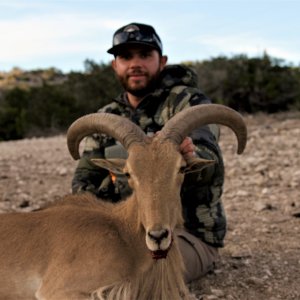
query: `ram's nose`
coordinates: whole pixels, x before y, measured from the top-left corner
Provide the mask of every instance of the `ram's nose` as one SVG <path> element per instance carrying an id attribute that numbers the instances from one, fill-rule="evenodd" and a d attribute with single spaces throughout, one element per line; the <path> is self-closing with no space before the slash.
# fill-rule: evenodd
<path id="1" fill-rule="evenodd" d="M 158 244 L 160 244 L 163 240 L 168 238 L 169 234 L 169 230 L 165 229 L 161 229 L 163 230 L 156 231 L 152 231 L 148 232 L 148 235 L 150 239 L 151 239 Z"/>
<path id="2" fill-rule="evenodd" d="M 146 242 L 149 249 L 149 250 L 153 251 L 162 250 L 166 250 L 170 247 L 171 241 L 171 233 L 169 229 L 165 228 L 158 230 L 149 230 L 146 236 Z"/>

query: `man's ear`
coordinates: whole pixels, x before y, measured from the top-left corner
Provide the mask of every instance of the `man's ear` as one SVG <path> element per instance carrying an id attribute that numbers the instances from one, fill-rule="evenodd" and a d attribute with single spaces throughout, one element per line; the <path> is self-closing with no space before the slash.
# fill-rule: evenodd
<path id="1" fill-rule="evenodd" d="M 165 66 L 166 66 L 168 58 L 166 55 L 162 55 L 160 59 L 160 71 L 162 71 Z"/>
<path id="2" fill-rule="evenodd" d="M 199 172 L 205 168 L 215 164 L 215 161 L 213 160 L 209 160 L 201 158 L 195 157 L 188 157 L 190 158 L 186 159 L 187 165 L 185 170 L 185 174 L 196 172 Z"/>
<path id="3" fill-rule="evenodd" d="M 116 158 L 114 159 L 91 159 L 91 162 L 99 167 L 103 168 L 115 174 L 121 174 L 123 173 L 123 169 L 125 165 L 126 161 L 125 159 L 120 159 Z"/>
<path id="4" fill-rule="evenodd" d="M 111 61 L 111 65 L 114 71 L 116 70 L 116 60 L 114 59 Z"/>

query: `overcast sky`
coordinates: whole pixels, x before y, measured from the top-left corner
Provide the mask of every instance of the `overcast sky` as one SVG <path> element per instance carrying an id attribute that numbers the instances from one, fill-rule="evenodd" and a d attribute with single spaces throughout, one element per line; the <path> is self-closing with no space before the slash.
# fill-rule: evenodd
<path id="1" fill-rule="evenodd" d="M 155 27 L 163 42 L 164 52 L 169 58 L 169 63 L 176 63 L 208 59 L 222 55 L 229 57 L 236 54 L 246 54 L 250 57 L 262 55 L 265 51 L 271 56 L 282 59 L 299 67 L 300 63 L 300 0 L 165 0 L 118 0 L 0 0 L 0 71 L 10 71 L 14 66 L 26 70 L 54 67 L 64 72 L 84 70 L 84 60 L 90 59 L 98 63 L 108 63 L 112 57 L 105 51 L 111 47 L 112 36 L 115 30 L 124 25 L 131 22 L 149 23 Z"/>

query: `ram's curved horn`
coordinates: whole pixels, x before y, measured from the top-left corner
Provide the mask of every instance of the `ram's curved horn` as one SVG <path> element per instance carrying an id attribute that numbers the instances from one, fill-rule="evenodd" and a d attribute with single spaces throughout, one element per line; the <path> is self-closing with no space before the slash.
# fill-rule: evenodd
<path id="1" fill-rule="evenodd" d="M 140 128 L 129 120 L 123 117 L 117 115 L 106 113 L 91 113 L 93 114 L 86 115 L 78 119 L 72 123 L 68 130 L 67 135 L 67 143 L 69 151 L 71 155 L 75 160 L 80 158 L 79 149 L 79 145 L 82 139 L 87 136 L 95 133 L 104 134 L 111 136 L 117 140 L 123 145 L 126 150 L 134 143 L 139 143 L 144 142 L 147 137 L 141 128 Z"/>
<path id="2" fill-rule="evenodd" d="M 247 129 L 244 121 L 241 115 L 236 111 L 226 106 L 217 104 L 203 104 L 190 107 L 178 113 L 167 122 L 159 134 L 162 139 L 168 139 L 177 144 L 181 144 L 185 137 L 189 135 L 193 130 L 202 126 L 210 124 L 220 124 L 231 128 L 234 132 L 238 141 L 238 148 L 237 153 L 240 154 L 244 151 L 247 140 Z"/>

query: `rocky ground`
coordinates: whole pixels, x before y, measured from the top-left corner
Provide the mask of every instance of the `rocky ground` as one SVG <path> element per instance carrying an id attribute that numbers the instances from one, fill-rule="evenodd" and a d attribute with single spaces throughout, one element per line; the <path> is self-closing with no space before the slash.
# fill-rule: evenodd
<path id="1" fill-rule="evenodd" d="M 221 258 L 215 271 L 203 279 L 192 283 L 191 287 L 198 299 L 207 300 L 219 299 L 236 300 L 285 300 L 300 299 L 300 135 L 300 113 L 284 113 L 286 114 L 245 116 L 249 132 L 248 147 L 242 156 L 235 155 L 236 146 L 235 137 L 227 128 L 223 128 L 220 144 L 223 151 L 226 168 L 226 180 L 223 199 L 228 218 L 228 233 L 226 237 L 226 245 L 221 251 Z M 0 142 L 0 213 L 11 211 L 29 211 L 70 192 L 70 183 L 76 163 L 70 158 L 66 146 L 65 135 L 48 138 L 28 139 L 18 141 Z"/>

